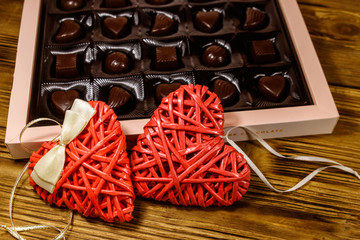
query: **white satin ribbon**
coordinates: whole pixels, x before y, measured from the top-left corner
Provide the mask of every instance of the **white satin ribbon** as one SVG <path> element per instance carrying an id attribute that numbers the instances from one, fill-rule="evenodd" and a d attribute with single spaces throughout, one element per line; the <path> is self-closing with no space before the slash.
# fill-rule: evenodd
<path id="1" fill-rule="evenodd" d="M 247 127 L 243 127 L 237 126 L 239 127 L 234 127 L 229 129 L 226 134 L 225 137 L 229 144 L 233 147 L 240 153 L 242 154 L 247 161 L 248 164 L 251 168 L 267 186 L 271 189 L 276 192 L 283 193 L 290 192 L 296 190 L 304 185 L 308 182 L 320 172 L 326 169 L 330 168 L 334 168 L 339 169 L 348 173 L 352 174 L 360 179 L 359 173 L 350 168 L 343 165 L 335 161 L 329 159 L 317 157 L 307 156 L 285 156 L 277 152 L 260 137 L 257 134 Z M 245 130 L 249 134 L 253 137 L 265 148 L 271 153 L 276 156 L 282 158 L 301 161 L 324 163 L 333 164 L 326 166 L 322 167 L 315 170 L 295 185 L 287 190 L 280 190 L 276 188 L 271 184 L 260 170 L 254 163 L 246 154 L 234 141 L 229 138 L 229 134 L 236 128 L 241 128 Z"/>
<path id="2" fill-rule="evenodd" d="M 65 151 L 66 145 L 70 143 L 75 137 L 79 135 L 86 126 L 96 111 L 89 103 L 80 99 L 75 99 L 71 109 L 66 111 L 60 137 L 59 144 L 54 147 L 38 161 L 33 170 L 31 177 L 37 185 L 48 191 L 49 193 L 53 193 L 56 184 L 61 176 L 63 169 L 65 161 Z"/>

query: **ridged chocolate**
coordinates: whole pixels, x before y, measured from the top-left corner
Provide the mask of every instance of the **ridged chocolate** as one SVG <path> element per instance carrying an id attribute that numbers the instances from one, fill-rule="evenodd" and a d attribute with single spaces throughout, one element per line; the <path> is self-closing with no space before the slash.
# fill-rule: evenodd
<path id="1" fill-rule="evenodd" d="M 84 5 L 84 1 L 82 0 L 61 0 L 60 3 L 60 8 L 66 11 L 71 11 L 80 9 Z"/>
<path id="2" fill-rule="evenodd" d="M 262 28 L 266 25 L 267 21 L 267 15 L 263 12 L 255 8 L 250 8 L 249 6 L 246 11 L 246 19 L 243 28 L 245 30 L 251 31 L 258 30 Z"/>
<path id="3" fill-rule="evenodd" d="M 120 87 L 112 87 L 110 91 L 107 103 L 107 105 L 113 109 L 118 111 L 119 110 L 127 110 L 128 106 L 129 107 L 132 100 L 132 98 L 131 94 L 122 88 Z"/>
<path id="4" fill-rule="evenodd" d="M 207 12 L 199 11 L 195 16 L 194 24 L 196 29 L 206 33 L 211 33 L 217 31 L 221 25 L 221 14 L 215 11 L 211 11 Z"/>
<path id="5" fill-rule="evenodd" d="M 79 62 L 77 53 L 74 53 L 70 54 L 62 54 L 56 55 L 55 72 L 56 77 L 67 78 L 69 78 L 79 76 L 79 66 L 78 64 Z"/>
<path id="6" fill-rule="evenodd" d="M 156 89 L 155 96 L 158 103 L 160 103 L 163 97 L 167 97 L 171 92 L 173 92 L 179 88 L 182 84 L 177 82 L 173 83 L 163 83 L 157 86 Z"/>
<path id="7" fill-rule="evenodd" d="M 251 54 L 253 62 L 257 64 L 264 64 L 276 62 L 278 60 L 276 52 L 272 41 L 270 40 L 261 40 L 257 41 L 253 41 L 251 44 Z"/>
<path id="8" fill-rule="evenodd" d="M 130 69 L 131 63 L 129 58 L 126 53 L 120 52 L 113 52 L 106 56 L 104 66 L 104 70 L 106 73 L 115 74 L 122 73 Z"/>
<path id="9" fill-rule="evenodd" d="M 212 88 L 213 92 L 218 96 L 221 101 L 222 105 L 225 106 L 232 105 L 230 104 L 234 103 L 237 98 L 238 94 L 238 92 L 234 85 L 231 83 L 225 80 L 221 79 L 216 79 L 218 80 L 215 80 Z"/>
<path id="10" fill-rule="evenodd" d="M 213 44 L 206 48 L 204 52 L 202 54 L 201 59 L 203 64 L 209 67 L 220 67 L 224 66 L 228 64 L 230 60 L 228 51 L 223 47 L 216 44 Z"/>
<path id="11" fill-rule="evenodd" d="M 176 28 L 176 22 L 171 18 L 163 14 L 157 14 L 155 17 L 153 26 L 150 32 L 150 35 L 153 36 L 164 36 L 169 35 L 175 32 Z"/>
<path id="12" fill-rule="evenodd" d="M 105 18 L 103 24 L 103 34 L 107 37 L 113 39 L 117 39 L 123 37 L 124 35 L 127 31 L 129 26 L 128 25 L 128 18 L 123 16 L 119 16 L 115 18 L 111 17 L 109 17 Z"/>
<path id="13" fill-rule="evenodd" d="M 258 85 L 258 89 L 261 95 L 267 99 L 268 100 L 273 102 L 277 102 L 281 100 L 283 97 L 286 91 L 286 85 L 287 81 L 284 77 L 280 75 L 275 75 L 277 76 L 269 76 L 261 77 L 259 80 Z"/>
<path id="14" fill-rule="evenodd" d="M 158 70 L 174 70 L 179 68 L 179 62 L 178 60 L 176 47 L 156 47 L 155 60 L 155 69 Z"/>
<path id="15" fill-rule="evenodd" d="M 67 43 L 71 42 L 80 38 L 82 34 L 82 30 L 80 25 L 76 22 L 72 20 L 66 20 L 62 22 L 58 31 L 55 37 L 55 42 L 60 43 Z"/>
<path id="16" fill-rule="evenodd" d="M 69 90 L 65 91 L 56 91 L 51 94 L 51 104 L 54 114 L 60 118 L 63 118 L 66 110 L 70 109 L 73 103 L 76 98 L 79 98 L 79 92 L 75 90 Z"/>

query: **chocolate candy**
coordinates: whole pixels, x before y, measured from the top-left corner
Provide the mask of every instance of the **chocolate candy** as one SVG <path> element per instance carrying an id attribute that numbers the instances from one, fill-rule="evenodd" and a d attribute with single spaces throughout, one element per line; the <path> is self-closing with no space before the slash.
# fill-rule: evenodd
<path id="1" fill-rule="evenodd" d="M 76 98 L 79 98 L 79 92 L 75 90 L 71 90 L 63 91 L 59 90 L 61 91 L 56 91 L 51 94 L 51 104 L 54 114 L 61 118 L 64 117 L 65 113 L 66 110 L 70 109 L 73 103 Z"/>
<path id="2" fill-rule="evenodd" d="M 258 85 L 258 89 L 262 96 L 271 101 L 276 102 L 280 101 L 283 97 L 286 91 L 286 80 L 283 76 L 279 75 L 274 75 L 276 76 L 269 76 L 261 77 L 259 80 Z"/>
<path id="3" fill-rule="evenodd" d="M 131 100 L 132 102 L 132 98 L 131 94 L 127 92 L 127 91 L 120 87 L 112 87 L 108 98 L 107 105 L 115 110 L 126 110 L 127 107 L 129 107 Z"/>
<path id="4" fill-rule="evenodd" d="M 227 106 L 231 104 L 236 100 L 238 95 L 238 91 L 237 90 L 233 84 L 225 80 L 221 79 L 216 79 L 218 80 L 215 80 L 213 85 L 212 90 L 219 98 L 220 99 L 223 106 Z"/>
<path id="5" fill-rule="evenodd" d="M 67 43 L 76 40 L 80 38 L 82 34 L 82 30 L 80 25 L 76 22 L 72 20 L 66 20 L 62 22 L 58 31 L 55 37 L 55 42 L 60 43 Z"/>
<path id="6" fill-rule="evenodd" d="M 154 5 L 161 5 L 166 4 L 171 2 L 173 0 L 147 0 L 148 3 Z"/>
<path id="7" fill-rule="evenodd" d="M 201 59 L 203 64 L 209 67 L 220 67 L 224 66 L 228 64 L 230 59 L 229 58 L 229 54 L 227 50 L 223 47 L 219 45 L 215 44 L 213 44 L 206 48 L 204 52 L 202 54 Z"/>
<path id="8" fill-rule="evenodd" d="M 217 31 L 221 25 L 221 14 L 215 11 L 211 11 L 207 12 L 200 11 L 196 14 L 194 24 L 197 29 L 203 32 L 207 33 L 211 33 Z"/>
<path id="9" fill-rule="evenodd" d="M 128 19 L 127 17 L 119 16 L 115 18 L 111 17 L 109 17 L 105 18 L 103 24 L 103 34 L 107 37 L 114 39 L 116 39 L 120 38 L 124 36 L 128 29 Z"/>
<path id="10" fill-rule="evenodd" d="M 173 33 L 176 29 L 176 25 L 175 20 L 163 14 L 157 14 L 155 17 L 153 26 L 150 32 L 150 35 L 153 36 L 165 36 Z"/>
<path id="11" fill-rule="evenodd" d="M 115 74 L 122 73 L 128 70 L 129 69 L 131 64 L 130 61 L 129 57 L 125 53 L 121 52 L 112 52 L 106 57 L 104 65 L 104 71 L 111 74 Z"/>
<path id="12" fill-rule="evenodd" d="M 78 57 L 78 53 L 73 53 L 71 54 L 62 54 L 56 55 L 55 73 L 56 77 L 62 77 L 64 78 L 75 77 L 79 75 Z"/>
<path id="13" fill-rule="evenodd" d="M 260 40 L 258 41 L 253 41 L 251 44 L 251 54 L 253 62 L 257 64 L 263 64 L 272 63 L 277 61 L 277 55 L 275 51 L 275 49 L 271 40 Z"/>
<path id="14" fill-rule="evenodd" d="M 155 60 L 155 69 L 158 70 L 174 70 L 179 68 L 179 64 L 177 55 L 177 51 L 176 47 L 156 47 Z"/>
<path id="15" fill-rule="evenodd" d="M 124 7 L 128 5 L 127 0 L 104 0 L 104 6 L 110 8 L 119 8 Z"/>
<path id="16" fill-rule="evenodd" d="M 61 0 L 60 3 L 60 8 L 67 11 L 71 11 L 80 9 L 84 4 L 84 1 L 82 0 Z"/>
<path id="17" fill-rule="evenodd" d="M 156 89 L 155 96 L 158 103 L 160 103 L 163 97 L 167 97 L 171 92 L 173 92 L 179 88 L 182 84 L 177 82 L 173 83 L 167 84 L 169 83 L 163 83 L 157 86 Z"/>
<path id="18" fill-rule="evenodd" d="M 265 13 L 255 8 L 247 8 L 246 13 L 246 19 L 243 28 L 245 30 L 252 31 L 257 30 L 262 28 L 266 25 L 267 21 L 267 17 Z"/>

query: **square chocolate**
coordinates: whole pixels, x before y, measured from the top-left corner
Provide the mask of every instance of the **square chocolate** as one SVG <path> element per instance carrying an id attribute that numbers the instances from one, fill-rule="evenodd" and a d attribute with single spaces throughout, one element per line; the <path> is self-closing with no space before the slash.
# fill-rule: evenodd
<path id="1" fill-rule="evenodd" d="M 278 61 L 278 58 L 272 41 L 270 40 L 261 40 L 257 41 L 252 41 L 251 46 L 251 55 L 253 63 L 258 64 L 263 64 L 272 63 Z"/>
<path id="2" fill-rule="evenodd" d="M 56 77 L 65 78 L 67 78 L 79 76 L 78 56 L 78 54 L 77 53 L 73 53 L 71 54 L 60 54 L 56 55 L 55 72 Z"/>
<path id="3" fill-rule="evenodd" d="M 158 70 L 174 70 L 179 68 L 179 63 L 177 55 L 177 51 L 176 47 L 156 47 L 155 60 L 155 69 Z"/>

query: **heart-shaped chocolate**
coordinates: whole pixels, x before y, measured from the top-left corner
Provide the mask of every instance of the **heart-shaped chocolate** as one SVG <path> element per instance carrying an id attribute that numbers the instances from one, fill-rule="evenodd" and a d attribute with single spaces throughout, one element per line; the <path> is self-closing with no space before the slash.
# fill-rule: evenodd
<path id="1" fill-rule="evenodd" d="M 177 82 L 173 82 L 175 83 L 165 83 L 159 84 L 156 88 L 155 96 L 158 103 L 160 103 L 163 98 L 167 96 L 172 92 L 173 92 L 179 88 L 182 84 Z"/>
<path id="2" fill-rule="evenodd" d="M 223 206 L 231 205 L 236 201 L 240 200 L 247 190 L 250 179 L 250 170 L 242 155 L 236 151 L 233 147 L 226 145 L 224 139 L 220 137 L 223 133 L 224 116 L 222 107 L 219 98 L 205 86 L 183 85 L 181 87 L 167 96 L 155 111 L 149 122 L 145 125 L 143 134 L 139 135 L 137 145 L 132 149 L 131 162 L 133 174 L 132 178 L 136 194 L 144 197 L 162 201 L 168 201 L 174 204 L 208 207 L 212 205 Z"/>
<path id="3" fill-rule="evenodd" d="M 119 16 L 115 18 L 113 17 L 108 17 L 104 19 L 103 24 L 103 33 L 106 37 L 114 39 L 117 39 L 123 37 L 127 31 L 129 26 L 128 25 L 128 18 L 123 16 Z"/>
<path id="4" fill-rule="evenodd" d="M 252 31 L 257 30 L 262 28 L 266 25 L 267 21 L 267 15 L 263 12 L 255 8 L 250 8 L 249 6 L 246 11 L 246 19 L 243 28 L 245 30 Z"/>
<path id="5" fill-rule="evenodd" d="M 69 90 L 65 91 L 59 90 L 60 91 L 56 91 L 51 94 L 51 103 L 52 109 L 54 113 L 57 117 L 62 118 L 64 117 L 65 111 L 70 109 L 73 103 L 76 98 L 79 98 L 79 92 L 75 90 Z"/>
<path id="6" fill-rule="evenodd" d="M 280 75 L 277 75 L 273 76 L 269 76 L 261 77 L 259 80 L 258 85 L 258 89 L 261 95 L 265 97 L 267 99 L 274 102 L 280 101 L 283 97 L 286 91 L 286 87 L 287 83 L 286 79 L 282 76 Z"/>
<path id="7" fill-rule="evenodd" d="M 165 36 L 173 33 L 176 29 L 176 23 L 174 19 L 170 17 L 163 14 L 157 14 L 155 17 L 153 26 L 150 32 L 150 35 L 153 36 Z"/>
<path id="8" fill-rule="evenodd" d="M 221 16 L 219 12 L 214 11 L 202 12 L 204 11 L 199 11 L 195 16 L 194 24 L 197 29 L 203 32 L 207 33 L 211 33 L 217 31 L 221 25 Z"/>
<path id="9" fill-rule="evenodd" d="M 82 30 L 80 25 L 76 22 L 72 20 L 66 20 L 62 22 L 58 31 L 55 37 L 55 42 L 60 43 L 67 43 L 76 40 L 80 38 L 82 34 Z"/>
<path id="10" fill-rule="evenodd" d="M 83 131 L 72 141 L 66 147 L 66 154 L 65 163 L 61 177 L 57 183 L 52 194 L 40 187 L 30 177 L 30 183 L 38 194 L 46 201 L 61 207 L 66 207 L 76 211 L 87 217 L 98 217 L 110 222 L 118 221 L 122 222 L 132 220 L 133 205 L 135 197 L 131 180 L 131 170 L 129 164 L 129 160 L 127 156 L 125 136 L 121 129 L 119 121 L 111 108 L 101 101 L 88 102 L 96 110 L 96 114 L 92 117 Z M 58 143 L 50 142 L 44 142 L 38 151 L 34 152 L 30 158 L 29 173 L 31 174 L 35 166 L 40 159 L 44 155 Z"/>

